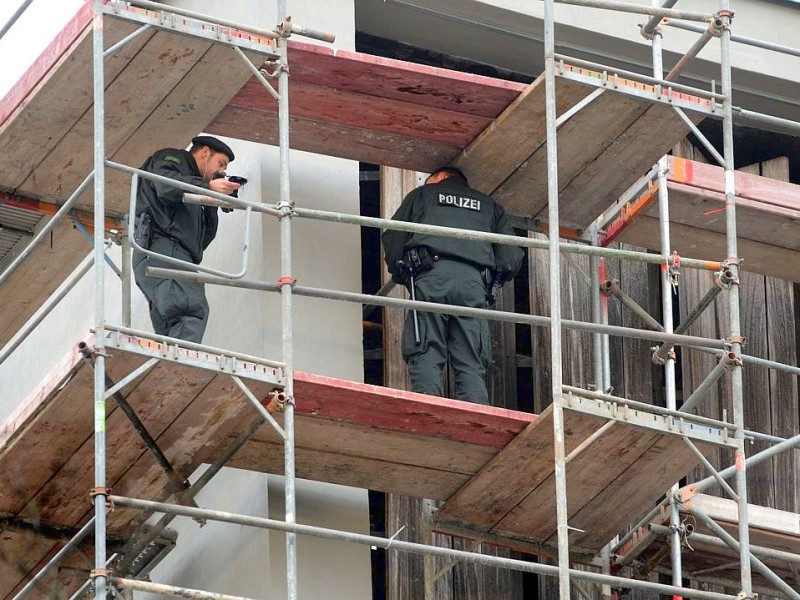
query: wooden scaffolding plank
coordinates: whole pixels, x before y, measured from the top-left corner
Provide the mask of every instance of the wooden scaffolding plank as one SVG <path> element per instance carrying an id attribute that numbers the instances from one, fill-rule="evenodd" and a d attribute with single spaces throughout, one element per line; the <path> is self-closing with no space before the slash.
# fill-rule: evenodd
<path id="1" fill-rule="evenodd" d="M 617 94 L 605 93 L 595 99 L 564 123 L 558 129 L 558 163 L 559 191 L 564 190 L 566 186 L 601 155 L 610 141 L 621 135 L 647 108 L 645 103 L 635 98 Z M 495 196 L 510 212 L 532 216 L 545 209 L 547 202 L 547 155 L 546 146 L 540 146 L 532 156 L 518 169 L 509 175 L 508 179 L 495 191 Z M 577 198 L 560 198 L 560 208 L 564 210 L 577 201 Z M 571 226 L 575 223 L 562 220 L 562 226 Z"/>
<path id="2" fill-rule="evenodd" d="M 436 522 L 459 526 L 467 523 L 472 527 L 488 532 L 521 502 L 538 486 L 549 477 L 553 469 L 553 423 L 551 406 L 491 460 L 474 478 L 443 505 L 436 513 Z M 602 420 L 595 421 L 587 419 L 568 431 L 565 438 L 569 448 L 573 448 L 594 431 Z"/>
<path id="3" fill-rule="evenodd" d="M 486 128 L 470 144 L 455 161 L 454 165 L 462 169 L 476 188 L 488 194 L 493 194 L 509 176 L 524 164 L 546 141 L 545 116 L 545 78 L 542 74 Z M 557 82 L 557 114 L 561 114 L 588 95 L 591 90 L 584 86 L 566 80 Z"/>
<path id="4" fill-rule="evenodd" d="M 0 305 L 14 308 L 14 310 L 0 310 L 0 347 L 4 346 L 20 329 L 86 256 L 91 250 L 91 246 L 86 238 L 70 222 L 67 221 L 55 226 L 49 238 L 39 245 L 33 252 L 9 277 L 4 285 L 0 286 Z"/>
<path id="5" fill-rule="evenodd" d="M 72 31 L 83 21 L 83 32 L 67 50 L 50 65 L 38 63 L 33 68 L 43 72 L 36 78 L 25 78 L 19 83 L 30 85 L 29 89 L 18 88 L 15 94 L 4 97 L 0 102 L 0 114 L 7 114 L 7 118 L 0 123 L 0 143 L 7 151 L 0 160 L 1 185 L 8 189 L 48 198 L 65 198 L 64 194 L 55 189 L 39 185 L 31 189 L 24 189 L 23 184 L 34 173 L 43 177 L 53 175 L 37 171 L 37 167 L 51 153 L 69 158 L 78 148 L 61 145 L 71 128 L 83 118 L 92 105 L 92 61 L 91 6 L 85 5 L 89 10 L 80 10 L 67 29 L 63 30 L 54 44 L 58 44 L 60 38 L 73 36 Z M 128 64 L 148 36 L 144 34 L 139 41 L 129 44 L 108 58 L 104 72 L 108 81 L 113 81 Z M 112 19 L 105 30 L 106 42 L 111 45 L 137 29 L 136 24 Z M 92 133 L 78 145 L 92 149 Z M 77 185 L 66 191 L 67 195 L 72 192 Z M 129 91 L 129 99 L 137 96 Z M 88 170 L 81 175 L 81 180 L 88 174 Z M 17 96 L 25 98 L 19 102 Z"/>
<path id="6" fill-rule="evenodd" d="M 627 504 L 624 512 L 619 506 L 603 506 L 607 514 L 592 516 L 599 517 L 598 522 L 575 517 L 598 496 L 615 484 L 620 474 L 645 455 L 658 436 L 653 432 L 615 425 L 590 444 L 567 465 L 568 510 L 570 519 L 570 526 L 594 532 L 603 520 L 615 523 L 620 530 L 630 518 Z M 537 487 L 494 528 L 495 532 L 554 542 L 557 531 L 555 476 L 552 471 L 544 482 Z M 575 419 L 572 411 L 565 411 L 565 429 L 570 428 L 587 419 Z M 592 553 L 598 549 L 584 544 L 576 544 L 571 536 L 571 550 Z M 609 541 L 610 537 L 601 542 L 600 547 Z M 619 515 L 623 511 L 622 524 Z M 594 421 L 595 431 L 598 423 Z"/>
<path id="7" fill-rule="evenodd" d="M 743 269 L 800 283 L 800 263 L 797 259 L 796 251 L 767 243 L 740 238 L 738 242 L 739 255 L 744 258 Z M 671 242 L 674 250 L 681 255 L 712 260 L 722 260 L 726 255 L 726 239 L 724 234 L 688 225 L 673 223 L 671 227 Z M 655 250 L 656 240 L 660 239 L 658 220 L 643 214 L 631 226 L 623 230 L 618 237 L 620 241 Z"/>

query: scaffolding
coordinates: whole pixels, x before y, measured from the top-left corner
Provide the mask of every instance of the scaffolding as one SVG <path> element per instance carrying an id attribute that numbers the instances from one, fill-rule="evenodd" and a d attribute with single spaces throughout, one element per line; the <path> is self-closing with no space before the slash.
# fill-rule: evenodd
<path id="1" fill-rule="evenodd" d="M 732 13 L 728 0 L 720 0 L 719 12 L 708 14 L 671 9 L 676 0 L 649 7 L 605 0 L 559 0 L 564 3 L 650 15 L 641 31 L 653 41 L 653 77 L 644 77 L 556 54 L 554 0 L 544 0 L 547 157 L 548 240 L 499 235 L 307 209 L 295 205 L 290 195 L 287 37 L 294 34 L 330 41 L 332 36 L 283 21 L 275 31 L 265 31 L 144 0 L 129 3 L 93 1 L 94 169 L 55 217 L 67 214 L 76 198 L 92 183 L 94 191 L 94 250 L 55 297 L 51 298 L 33 321 L 0 352 L 1 363 L 82 275 L 95 268 L 95 323 L 92 341 L 81 350 L 93 370 L 95 466 L 93 491 L 94 516 L 15 597 L 20 600 L 75 546 L 94 529 L 94 568 L 80 595 L 92 584 L 96 597 L 105 597 L 110 587 L 184 597 L 227 599 L 233 597 L 117 576 L 111 570 L 107 539 L 107 508 L 110 504 L 166 515 L 157 525 L 120 551 L 123 564 L 135 563 L 177 514 L 286 532 L 287 599 L 298 600 L 296 535 L 308 535 L 558 577 L 560 600 L 569 600 L 574 581 L 646 590 L 689 598 L 736 599 L 753 598 L 753 566 L 775 591 L 795 600 L 800 594 L 760 560 L 767 557 L 797 562 L 798 556 L 750 545 L 746 468 L 800 445 L 800 436 L 784 439 L 747 430 L 744 422 L 742 372 L 744 363 L 799 374 L 799 368 L 744 355 L 739 312 L 739 274 L 733 153 L 733 117 L 746 112 L 733 106 L 730 55 Z M 295 380 L 292 321 L 294 295 L 383 306 L 471 316 L 549 328 L 551 336 L 552 408 L 543 422 L 552 427 L 557 567 L 298 524 L 295 513 Z M 276 283 L 244 279 L 244 270 L 235 274 L 151 269 L 151 274 L 278 293 L 281 298 L 281 359 L 271 360 L 151 334 L 130 328 L 130 296 L 124 298 L 122 326 L 108 323 L 105 292 L 106 170 L 111 169 L 132 175 L 131 203 L 134 199 L 138 178 L 157 179 L 155 175 L 106 159 L 104 59 L 153 26 L 230 45 L 278 104 L 280 163 L 280 201 L 273 207 L 175 183 L 176 187 L 205 196 L 203 202 L 247 211 L 260 212 L 280 221 L 280 277 Z M 588 230 L 592 245 L 560 241 L 557 128 L 605 93 L 634 95 L 649 102 L 671 106 L 705 145 L 710 146 L 682 109 L 718 116 L 723 121 L 724 153 L 714 153 L 725 170 L 727 253 L 722 261 L 682 258 L 671 252 L 665 157 L 656 166 L 661 233 L 660 255 L 601 247 L 599 221 Z M 590 255 L 592 261 L 593 323 L 562 319 L 560 269 L 550 268 L 550 317 L 450 306 L 297 285 L 292 275 L 292 218 L 419 232 L 547 250 L 551 266 L 572 254 Z M 123 404 L 120 391 L 164 360 L 231 379 L 260 415 L 193 486 L 173 476 L 175 504 L 112 495 L 107 483 L 106 403 L 111 398 Z M 711 472 L 707 479 L 680 489 L 676 483 L 630 533 L 604 549 L 587 536 L 575 552 L 568 504 L 567 467 L 587 458 L 585 449 L 615 426 L 640 428 L 695 457 Z M 194 507 L 192 498 L 265 421 L 283 439 L 286 512 L 284 520 L 249 517 Z M 636 311 L 637 306 L 609 281 L 599 281 L 599 261 L 612 257 L 661 265 L 662 321 L 644 329 L 608 325 L 600 299 L 602 289 Z M 736 596 L 684 587 L 680 547 L 687 534 L 679 513 L 687 509 L 739 555 L 741 592 Z M 598 553 L 622 566 L 631 564 L 621 549 L 666 506 L 670 526 L 659 531 L 671 539 L 671 586 L 571 568 L 576 553 Z M 667 407 L 661 408 L 610 395 L 608 335 L 642 339 L 659 343 L 652 359 L 665 367 Z M 575 329 L 593 334 L 595 391 L 565 385 L 562 377 L 562 330 Z M 672 281 L 678 266 L 716 272 L 719 283 L 676 330 L 672 320 Z M 674 345 L 719 356 L 718 364 L 680 409 L 676 405 Z M 712 37 L 720 38 L 721 92 L 705 92 L 677 84 L 672 80 Z M 663 76 L 659 22 L 665 18 L 707 23 L 699 40 L 667 75 Z M 728 335 L 724 341 L 687 335 L 688 324 L 721 293 L 727 294 L 730 318 Z M 689 414 L 687 410 L 725 373 L 731 378 L 733 422 Z M 694 499 L 715 482 L 735 501 L 738 526 L 735 537 L 719 526 Z M 556 88 L 558 81 L 578 81 L 597 90 L 565 114 L 557 115 Z M 139 28 L 112 47 L 104 48 L 103 20 L 112 16 L 137 23 Z M 108 380 L 107 348 L 139 357 L 140 361 L 118 382 Z M 596 418 L 606 423 L 573 447 L 566 446 L 566 424 Z M 731 448 L 734 452 L 733 466 L 719 472 L 706 460 L 700 446 Z M 278 78 L 277 90 L 243 53 L 242 48 L 264 55 L 276 68 L 266 76 Z M 745 458 L 745 441 L 754 436 L 774 443 L 770 450 Z M 123 289 L 130 290 L 130 240 L 123 234 Z M 798 130 L 798 124 L 748 112 L 746 118 Z M 442 528 L 446 530 L 448 516 L 458 523 L 458 503 L 443 506 Z M 167 473 L 171 468 L 152 439 L 147 445 Z M 684 102 L 674 93 L 705 97 L 703 105 Z M 584 73 L 587 68 L 613 74 L 602 78 Z M 24 258 L 23 254 L 0 278 L 0 284 Z M 629 78 L 638 85 L 619 85 L 620 78 Z M 282 426 L 272 415 L 282 413 Z M 284 1 L 278 13 L 287 13 Z"/>

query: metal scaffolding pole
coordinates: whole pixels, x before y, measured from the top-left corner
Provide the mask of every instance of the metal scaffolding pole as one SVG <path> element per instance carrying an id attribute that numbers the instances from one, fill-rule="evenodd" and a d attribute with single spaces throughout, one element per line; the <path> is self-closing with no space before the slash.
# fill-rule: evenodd
<path id="1" fill-rule="evenodd" d="M 105 98 L 103 14 L 101 1 L 95 0 L 93 6 L 93 107 L 94 129 L 94 245 L 96 354 L 94 377 L 94 434 L 95 474 L 92 495 L 95 512 L 95 559 L 91 577 L 94 581 L 95 597 L 105 600 L 107 591 L 106 546 L 106 506 L 108 491 L 106 486 L 105 389 L 105 352 L 104 348 L 105 290 L 104 247 L 103 243 L 105 207 L 105 133 L 104 118 Z"/>
<path id="2" fill-rule="evenodd" d="M 727 257 L 734 280 L 729 289 L 730 330 L 729 337 L 732 352 L 737 355 L 741 354 L 742 339 L 740 330 L 739 269 L 736 222 L 732 101 L 732 77 L 730 42 L 730 26 L 733 14 L 730 10 L 729 0 L 720 0 L 720 8 L 719 15 L 723 22 L 723 29 L 721 33 L 721 77 L 722 91 L 725 96 L 723 103 L 723 144 L 725 163 L 725 189 L 726 207 Z M 747 493 L 742 364 L 734 364 L 731 369 L 733 420 L 737 428 L 735 434 L 740 443 L 735 455 L 737 503 L 738 507 L 742 594 L 747 598 L 752 597 L 752 576 L 749 545 L 749 527 Z"/>
<path id="3" fill-rule="evenodd" d="M 291 216 L 294 203 L 290 195 L 289 146 L 289 92 L 288 87 L 287 40 L 285 36 L 277 39 L 277 48 L 279 56 L 278 94 L 280 173 L 280 191 L 278 208 L 281 213 L 279 220 L 280 229 L 281 269 L 281 276 L 278 281 L 281 296 L 282 352 L 282 360 L 286 365 L 284 369 L 285 381 L 284 393 L 288 401 L 284 412 L 285 518 L 288 525 L 296 523 L 295 450 L 293 376 L 292 293 L 293 289 L 291 244 L 292 238 Z M 287 532 L 286 539 L 287 583 L 287 600 L 297 600 L 298 595 L 297 574 L 297 542 L 295 533 Z M 286 10 L 285 1 L 282 0 L 279 9 Z M 285 17 L 285 11 L 280 17 Z"/>
<path id="4" fill-rule="evenodd" d="M 546 100 L 547 156 L 550 286 L 551 380 L 552 390 L 555 468 L 555 480 L 558 548 L 559 596 L 561 600 L 570 600 L 569 547 L 569 535 L 566 478 L 566 456 L 563 405 L 561 330 L 561 301 L 558 188 L 557 141 L 555 86 L 555 47 L 554 0 L 545 0 L 544 17 Z"/>
<path id="5" fill-rule="evenodd" d="M 113 495 L 111 499 L 115 505 L 192 517 L 200 517 L 208 520 L 287 532 L 333 540 L 347 541 L 353 543 L 404 552 L 411 552 L 425 555 L 456 559 L 470 563 L 510 569 L 554 577 L 560 575 L 557 567 L 526 561 L 416 543 L 301 524 L 290 524 L 277 520 L 206 509 L 201 509 Z M 715 600 L 738 600 L 731 595 L 623 578 L 570 568 L 569 574 L 577 580 L 590 581 L 634 589 L 650 590 L 664 594 L 673 594 L 688 598 Z"/>
<path id="6" fill-rule="evenodd" d="M 670 236 L 667 176 L 668 170 L 667 157 L 663 156 L 658 163 L 658 194 L 660 245 L 661 251 L 665 256 L 670 254 L 672 250 Z M 680 487 L 676 481 L 670 489 L 669 493 L 671 541 L 670 548 L 673 585 L 681 585 L 682 579 L 681 535 L 681 522 L 678 505 L 673 497 Z M 663 330 L 667 333 L 672 333 L 674 329 L 673 320 L 673 298 L 674 288 L 670 271 L 665 263 L 660 270 Z M 668 410 L 677 410 L 676 391 L 676 374 L 675 355 L 670 353 L 665 360 L 663 372 L 664 378 L 665 402 Z M 663 71 L 662 37 L 660 28 L 656 28 L 652 35 L 653 78 L 663 78 Z M 708 40 L 700 40 L 664 79 L 672 81 L 691 58 Z M 651 5 L 658 6 L 658 0 L 651 0 Z"/>

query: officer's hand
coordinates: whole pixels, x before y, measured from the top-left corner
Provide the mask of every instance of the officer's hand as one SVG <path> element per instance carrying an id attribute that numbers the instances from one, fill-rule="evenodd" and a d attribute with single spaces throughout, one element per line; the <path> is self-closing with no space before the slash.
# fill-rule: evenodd
<path id="1" fill-rule="evenodd" d="M 221 178 L 217 179 L 214 179 L 209 182 L 209 189 L 220 194 L 229 195 L 240 188 L 242 184 L 234 183 L 225 178 Z"/>

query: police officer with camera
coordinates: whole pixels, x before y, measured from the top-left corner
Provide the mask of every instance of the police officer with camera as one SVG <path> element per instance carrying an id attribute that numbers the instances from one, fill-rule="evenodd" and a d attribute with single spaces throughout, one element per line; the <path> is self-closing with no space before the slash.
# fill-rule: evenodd
<path id="1" fill-rule="evenodd" d="M 141 247 L 156 253 L 200 265 L 204 251 L 216 237 L 218 225 L 217 207 L 183 203 L 183 190 L 140 177 L 137 194 L 134 238 Z M 148 267 L 180 268 L 134 250 L 133 257 L 133 270 L 137 285 L 148 300 L 151 319 L 155 333 L 194 342 L 201 342 L 207 324 L 209 308 L 203 283 L 149 277 L 146 273 Z M 224 177 L 224 172 L 230 162 L 234 160 L 234 154 L 230 147 L 219 139 L 209 136 L 196 136 L 189 151 L 170 148 L 159 150 L 146 160 L 140 169 L 185 183 L 205 188 L 226 195 L 233 195 L 241 185 Z"/>
<path id="2" fill-rule="evenodd" d="M 419 233 L 386 230 L 382 235 L 387 266 L 395 281 L 409 287 L 416 300 L 480 308 L 485 308 L 501 285 L 514 277 L 521 267 L 523 252 L 521 247 Z M 491 348 L 488 323 L 485 319 L 418 311 L 409 311 L 402 335 L 402 352 L 407 365 L 413 391 L 438 396 L 443 396 L 442 372 L 448 361 L 454 370 L 455 398 L 489 405 L 485 378 L 491 359 Z M 489 196 L 471 188 L 462 172 L 454 167 L 444 167 L 433 172 L 422 186 L 408 194 L 392 218 L 396 220 L 511 235 L 515 234 L 503 208 Z"/>

